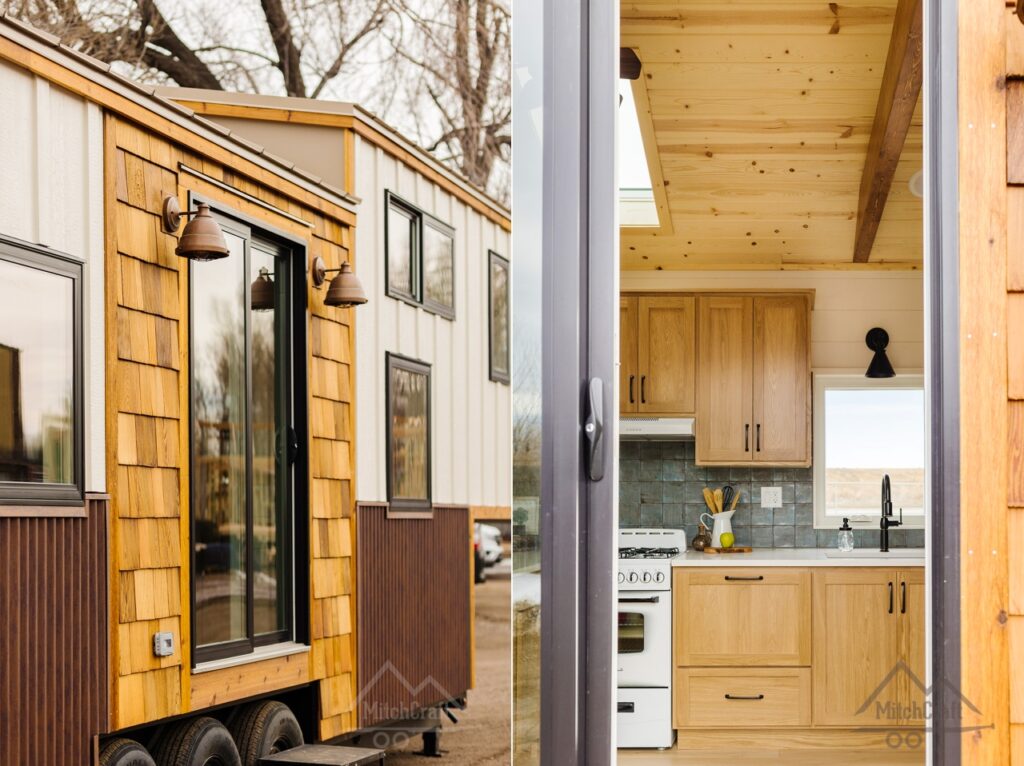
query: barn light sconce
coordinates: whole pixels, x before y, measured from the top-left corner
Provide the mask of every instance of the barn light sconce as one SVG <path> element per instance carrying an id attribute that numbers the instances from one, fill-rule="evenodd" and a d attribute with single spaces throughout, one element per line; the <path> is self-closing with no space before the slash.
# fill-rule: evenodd
<path id="1" fill-rule="evenodd" d="M 275 309 L 275 287 L 271 274 L 267 268 L 261 266 L 258 276 L 253 282 L 250 289 L 250 303 L 252 311 L 269 311 Z"/>
<path id="2" fill-rule="evenodd" d="M 178 231 L 182 217 L 195 216 L 184 226 L 175 251 L 177 255 L 191 260 L 202 261 L 217 260 L 228 256 L 229 252 L 222 230 L 211 214 L 209 205 L 199 202 L 195 211 L 182 211 L 176 196 L 169 195 L 164 198 L 161 216 L 163 231 L 172 234 Z"/>
<path id="3" fill-rule="evenodd" d="M 884 329 L 876 327 L 869 330 L 866 336 L 866 346 L 875 353 L 864 376 L 868 378 L 891 378 L 895 376 L 895 372 L 886 354 L 885 350 L 889 343 L 889 335 Z"/>
<path id="4" fill-rule="evenodd" d="M 331 281 L 324 300 L 324 305 L 346 308 L 364 304 L 368 301 L 360 281 L 348 261 L 343 262 L 339 268 L 327 269 L 322 257 L 316 256 L 312 262 L 311 271 L 312 280 L 315 287 L 319 288 L 325 283 L 327 274 L 333 272 L 339 272 Z"/>

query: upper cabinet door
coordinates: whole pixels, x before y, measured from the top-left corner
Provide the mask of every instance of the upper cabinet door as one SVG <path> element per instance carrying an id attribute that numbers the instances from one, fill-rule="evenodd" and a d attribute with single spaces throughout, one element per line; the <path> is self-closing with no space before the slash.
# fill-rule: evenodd
<path id="1" fill-rule="evenodd" d="M 809 301 L 803 294 L 753 298 L 753 368 L 754 460 L 758 462 L 807 464 L 810 459 L 811 399 L 810 392 L 809 326 Z"/>
<path id="2" fill-rule="evenodd" d="M 699 374 L 697 400 L 697 422 L 696 455 L 698 463 L 716 462 L 729 463 L 750 462 L 753 458 L 752 376 L 753 352 L 753 298 L 739 296 L 703 296 L 698 299 L 699 340 L 698 345 Z"/>
<path id="3" fill-rule="evenodd" d="M 694 296 L 678 297 L 640 297 L 638 303 L 639 315 L 639 369 L 640 379 L 638 413 L 677 415 L 691 415 L 695 412 L 696 340 L 696 309 Z"/>
<path id="4" fill-rule="evenodd" d="M 639 400 L 639 376 L 637 368 L 638 358 L 638 299 L 634 296 L 620 296 L 620 413 L 636 413 Z"/>

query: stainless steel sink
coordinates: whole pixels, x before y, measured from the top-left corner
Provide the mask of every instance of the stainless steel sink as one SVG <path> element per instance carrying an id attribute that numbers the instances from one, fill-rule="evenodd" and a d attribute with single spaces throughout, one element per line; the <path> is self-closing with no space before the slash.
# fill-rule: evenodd
<path id="1" fill-rule="evenodd" d="M 856 549 L 850 552 L 845 552 L 832 549 L 825 552 L 826 557 L 840 559 L 846 558 L 860 559 L 875 558 L 880 560 L 897 558 L 904 559 L 924 559 L 925 553 L 924 548 L 910 548 L 892 549 L 887 553 L 882 553 L 876 548 L 866 548 L 862 549 Z"/>

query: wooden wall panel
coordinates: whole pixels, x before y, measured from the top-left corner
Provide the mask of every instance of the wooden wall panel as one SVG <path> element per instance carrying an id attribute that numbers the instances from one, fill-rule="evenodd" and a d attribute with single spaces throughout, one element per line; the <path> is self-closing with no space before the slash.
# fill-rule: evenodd
<path id="1" fill-rule="evenodd" d="M 358 505 L 359 648 L 359 683 L 358 712 L 361 726 L 370 726 L 412 714 L 418 708 L 462 696 L 472 685 L 472 586 L 470 562 L 470 510 L 463 507 L 436 507 L 431 519 L 388 519 L 386 505 Z"/>
<path id="2" fill-rule="evenodd" d="M 107 533 L 109 504 L 105 496 L 88 500 L 85 518 L 0 518 L 0 731 L 3 764 L 59 764 L 63 766 L 87 766 L 91 764 L 92 736 L 106 729 L 108 720 L 107 621 Z"/>
<path id="3" fill-rule="evenodd" d="M 177 237 L 161 232 L 159 214 L 165 194 L 177 195 L 184 209 L 190 190 L 307 242 L 307 257 L 323 256 L 330 268 L 355 259 L 351 249 L 352 214 L 337 208 L 332 218 L 127 120 L 107 116 L 107 294 L 109 401 L 107 424 L 109 450 L 108 479 L 113 497 L 112 582 L 114 729 L 149 722 L 227 701 L 321 679 L 321 737 L 334 737 L 355 728 L 354 581 L 352 490 L 353 323 L 351 310 L 324 307 L 323 292 L 307 288 L 310 314 L 308 374 L 310 395 L 310 504 L 295 511 L 308 513 L 311 555 L 311 651 L 277 662 L 275 673 L 232 671 L 228 690 L 220 688 L 221 676 L 191 673 L 189 594 L 189 539 L 188 262 L 173 254 Z M 184 164 L 312 224 L 308 227 L 178 169 Z M 174 656 L 158 660 L 151 655 L 152 633 L 166 629 L 175 633 L 176 649 Z"/>

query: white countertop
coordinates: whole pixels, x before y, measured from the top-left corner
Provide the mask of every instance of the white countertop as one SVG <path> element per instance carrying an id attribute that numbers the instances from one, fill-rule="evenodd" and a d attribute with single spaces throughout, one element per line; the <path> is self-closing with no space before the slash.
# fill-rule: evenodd
<path id="1" fill-rule="evenodd" d="M 925 563 L 924 548 L 891 549 L 889 553 L 882 554 L 876 549 L 856 549 L 853 553 L 844 554 L 835 549 L 805 549 L 755 548 L 751 553 L 708 554 L 689 550 L 672 559 L 672 567 L 688 567 L 699 566 L 722 567 L 752 566 L 761 567 L 837 567 L 849 566 L 864 567 L 923 567 Z"/>

